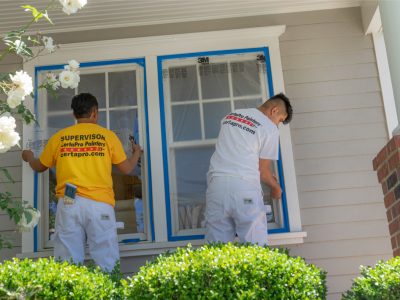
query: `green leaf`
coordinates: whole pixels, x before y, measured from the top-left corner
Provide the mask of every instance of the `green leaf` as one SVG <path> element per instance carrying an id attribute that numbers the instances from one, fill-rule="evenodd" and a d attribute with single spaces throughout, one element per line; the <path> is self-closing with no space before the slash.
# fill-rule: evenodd
<path id="1" fill-rule="evenodd" d="M 24 211 L 24 213 L 26 220 L 27 224 L 31 222 L 33 217 L 31 213 L 32 212 Z"/>
<path id="2" fill-rule="evenodd" d="M 25 11 L 31 11 L 33 17 L 35 21 L 36 22 L 42 18 L 43 17 L 43 13 L 39 11 L 34 7 L 30 5 L 24 5 L 21 7 L 25 9 Z"/>
<path id="3" fill-rule="evenodd" d="M 29 41 L 33 43 L 31 44 L 34 44 L 39 45 L 40 43 L 41 42 L 37 39 L 30 36 L 28 36 L 27 39 Z"/>
<path id="4" fill-rule="evenodd" d="M 25 32 L 24 28 L 19 30 L 14 30 L 6 33 L 3 39 L 5 40 L 8 39 L 13 39 L 20 38 Z"/>
<path id="5" fill-rule="evenodd" d="M 48 12 L 46 9 L 44 13 L 43 12 L 43 16 L 50 24 L 54 25 L 54 24 L 50 18 L 48 14 Z"/>

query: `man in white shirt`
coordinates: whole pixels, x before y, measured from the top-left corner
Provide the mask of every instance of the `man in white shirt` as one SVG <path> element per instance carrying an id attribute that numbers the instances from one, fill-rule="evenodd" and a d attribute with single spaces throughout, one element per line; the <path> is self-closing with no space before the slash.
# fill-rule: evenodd
<path id="1" fill-rule="evenodd" d="M 268 244 L 267 233 L 267 223 L 260 180 L 271 188 L 271 197 L 277 199 L 281 197 L 281 188 L 272 170 L 273 161 L 278 160 L 279 146 L 279 131 L 277 126 L 281 123 L 286 124 L 290 122 L 292 117 L 292 109 L 289 99 L 282 93 L 272 97 L 257 108 L 236 110 L 225 117 L 221 122 L 221 128 L 218 138 L 215 151 L 211 159 L 209 171 L 207 177 L 206 210 L 205 214 L 206 222 L 206 240 L 210 242 L 218 241 L 226 243 L 235 239 L 236 233 L 241 243 L 249 242 L 264 245 Z"/>

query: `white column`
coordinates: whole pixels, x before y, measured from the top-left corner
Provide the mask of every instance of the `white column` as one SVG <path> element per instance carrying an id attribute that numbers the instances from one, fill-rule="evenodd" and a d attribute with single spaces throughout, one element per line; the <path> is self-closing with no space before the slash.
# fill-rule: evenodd
<path id="1" fill-rule="evenodd" d="M 400 24 L 400 1 L 396 0 L 380 0 L 379 5 L 384 36 L 387 52 L 388 61 L 389 65 L 390 73 L 392 81 L 393 91 L 398 119 L 400 119 L 400 49 L 400 40 L 399 36 Z M 399 124 L 393 134 L 400 135 L 400 129 Z"/>

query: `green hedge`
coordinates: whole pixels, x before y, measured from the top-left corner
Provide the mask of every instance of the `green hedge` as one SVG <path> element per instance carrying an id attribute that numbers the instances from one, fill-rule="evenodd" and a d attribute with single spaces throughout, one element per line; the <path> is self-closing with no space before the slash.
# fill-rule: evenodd
<path id="1" fill-rule="evenodd" d="M 400 299 L 400 257 L 396 257 L 385 262 L 382 261 L 377 263 L 375 267 L 365 267 L 361 266 L 361 275 L 355 279 L 350 290 L 345 293 L 341 299 L 346 300 L 396 300 Z"/>
<path id="2" fill-rule="evenodd" d="M 109 275 L 103 273 L 97 268 L 91 270 L 84 266 L 78 266 L 64 262 L 56 262 L 52 259 L 39 259 L 35 261 L 30 259 L 19 260 L 15 259 L 12 261 L 6 261 L 0 265 L 0 299 L 102 299 L 114 299 L 118 298 L 118 290 L 115 284 Z"/>
<path id="3" fill-rule="evenodd" d="M 196 250 L 189 247 L 184 249 L 178 249 L 176 253 L 167 255 L 161 255 L 153 262 L 141 268 L 138 274 L 122 282 L 124 296 L 129 299 L 280 299 L 326 299 L 325 272 L 312 265 L 305 263 L 303 259 L 291 257 L 281 251 L 252 245 L 217 244 L 215 245 L 206 245 Z"/>

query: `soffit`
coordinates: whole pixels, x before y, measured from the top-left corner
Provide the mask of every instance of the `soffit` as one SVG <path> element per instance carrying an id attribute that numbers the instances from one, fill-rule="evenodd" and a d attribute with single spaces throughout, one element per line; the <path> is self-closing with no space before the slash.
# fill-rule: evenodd
<path id="1" fill-rule="evenodd" d="M 361 0 L 241 0 L 204 0 L 200 1 L 192 0 L 88 0 L 88 4 L 76 14 L 68 16 L 61 11 L 61 7 L 50 11 L 50 16 L 56 25 L 51 27 L 43 21 L 33 26 L 33 30 L 40 30 L 44 33 L 53 32 L 66 32 L 88 30 L 103 28 L 115 28 L 148 25 L 210 20 L 239 17 L 318 10 L 340 8 L 360 6 Z M 28 20 L 28 12 L 24 12 L 21 5 L 28 4 L 42 9 L 46 4 L 47 0 L 0 0 L 0 34 L 18 28 Z M 59 6 L 57 0 L 55 5 Z"/>

